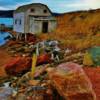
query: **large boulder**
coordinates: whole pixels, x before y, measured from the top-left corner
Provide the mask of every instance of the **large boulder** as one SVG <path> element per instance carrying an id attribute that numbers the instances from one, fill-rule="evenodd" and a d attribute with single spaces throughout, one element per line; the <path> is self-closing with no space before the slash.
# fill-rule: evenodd
<path id="1" fill-rule="evenodd" d="M 9 63 L 5 65 L 5 69 L 7 73 L 7 74 L 12 75 L 17 75 L 21 74 L 25 72 L 31 68 L 31 64 L 32 60 L 31 57 L 17 57 L 13 59 L 9 62 Z"/>
<path id="2" fill-rule="evenodd" d="M 66 100 L 96 100 L 95 94 L 92 88 L 91 82 L 90 81 L 86 75 L 81 67 L 81 66 L 78 65 L 74 63 L 62 63 L 64 64 L 60 64 L 57 68 L 49 69 L 47 70 L 48 72 L 49 77 L 51 81 L 51 85 L 54 86 L 54 87 L 62 97 Z"/>
<path id="3" fill-rule="evenodd" d="M 14 75 L 14 76 L 18 75 L 23 74 L 30 70 L 32 65 L 32 58 L 30 57 L 21 57 L 19 56 L 13 59 L 8 63 L 5 65 L 5 71 L 6 71 L 8 75 Z M 51 62 L 50 57 L 48 54 L 43 54 L 39 56 L 38 55 L 37 61 L 37 65 L 45 64 Z"/>

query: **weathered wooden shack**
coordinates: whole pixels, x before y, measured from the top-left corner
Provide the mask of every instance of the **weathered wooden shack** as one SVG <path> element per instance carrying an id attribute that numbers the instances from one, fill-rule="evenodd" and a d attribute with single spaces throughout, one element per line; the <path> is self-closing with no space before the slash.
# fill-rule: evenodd
<path id="1" fill-rule="evenodd" d="M 55 17 L 53 16 L 51 10 L 47 7 L 48 6 L 40 3 L 32 3 L 34 4 L 30 4 L 18 7 L 14 12 L 14 26 L 13 30 L 19 33 L 25 34 L 30 33 L 34 34 L 43 33 L 47 33 L 51 32 L 55 30 L 57 24 L 56 21 Z"/>

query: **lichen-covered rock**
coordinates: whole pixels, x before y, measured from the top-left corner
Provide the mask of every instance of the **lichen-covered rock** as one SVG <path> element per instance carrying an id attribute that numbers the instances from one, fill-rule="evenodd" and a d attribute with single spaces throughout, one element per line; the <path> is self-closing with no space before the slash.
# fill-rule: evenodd
<path id="1" fill-rule="evenodd" d="M 51 83 L 56 89 L 60 95 L 64 97 L 65 100 L 96 100 L 96 98 L 93 90 L 92 87 L 91 83 L 81 67 L 81 66 L 78 65 L 74 63 L 65 63 L 60 65 L 56 68 L 50 69 L 48 71 L 49 77 L 52 83 Z"/>

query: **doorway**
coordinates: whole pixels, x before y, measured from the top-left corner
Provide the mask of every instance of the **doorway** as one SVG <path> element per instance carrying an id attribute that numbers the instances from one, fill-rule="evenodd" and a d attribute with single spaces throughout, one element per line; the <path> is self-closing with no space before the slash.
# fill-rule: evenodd
<path id="1" fill-rule="evenodd" d="M 42 25 L 42 31 L 43 33 L 47 33 L 48 31 L 48 22 L 43 22 Z"/>

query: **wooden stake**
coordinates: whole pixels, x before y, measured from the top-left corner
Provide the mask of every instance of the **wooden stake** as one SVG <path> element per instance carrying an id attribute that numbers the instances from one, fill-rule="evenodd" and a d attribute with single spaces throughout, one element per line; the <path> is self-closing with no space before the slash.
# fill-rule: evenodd
<path id="1" fill-rule="evenodd" d="M 37 55 L 35 54 L 33 54 L 32 61 L 32 70 L 31 68 L 32 80 L 34 78 L 34 74 L 36 65 L 37 59 Z"/>

